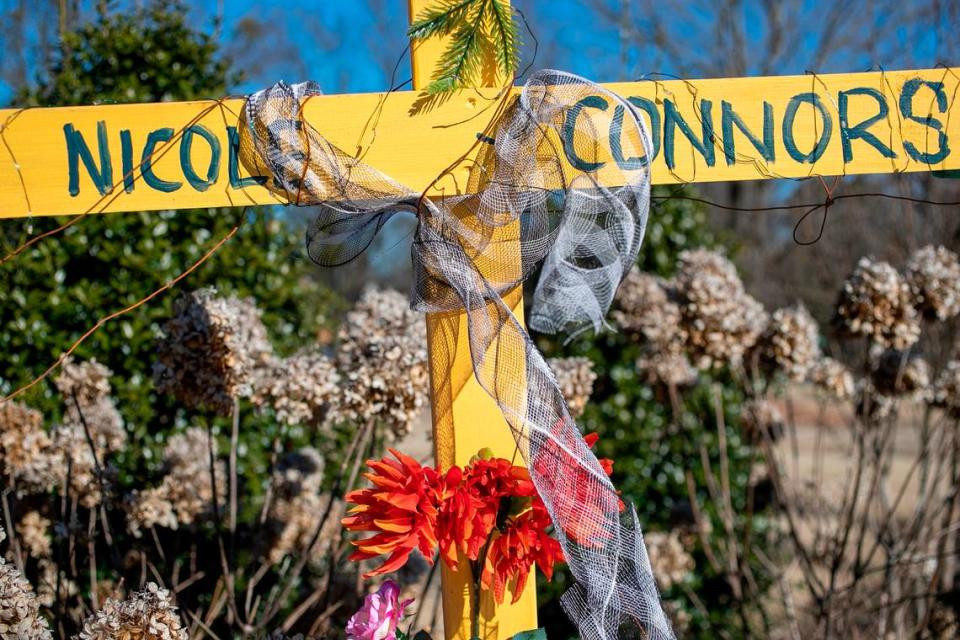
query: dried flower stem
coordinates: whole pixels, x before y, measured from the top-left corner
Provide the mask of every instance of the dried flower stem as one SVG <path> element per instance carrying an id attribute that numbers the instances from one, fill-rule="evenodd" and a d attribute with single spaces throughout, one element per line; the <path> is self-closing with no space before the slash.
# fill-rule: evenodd
<path id="1" fill-rule="evenodd" d="M 282 587 L 272 594 L 265 606 L 265 612 L 257 626 L 263 628 L 278 614 L 280 609 L 310 558 L 313 549 L 319 539 L 324 526 L 333 511 L 336 499 L 353 487 L 367 452 L 367 443 L 372 436 L 374 430 L 372 422 L 367 422 L 357 431 L 348 449 L 334 482 L 325 511 L 317 523 L 311 536 L 310 541 L 288 576 L 286 576 Z M 323 585 L 317 589 L 323 591 L 324 600 L 329 596 L 334 570 L 331 568 Z M 347 484 L 342 483 L 348 467 L 352 462 L 352 467 Z M 335 558 L 341 548 L 331 548 L 331 558 Z"/>
<path id="2" fill-rule="evenodd" d="M 17 568 L 21 573 L 24 571 L 24 564 L 16 529 L 13 525 L 9 504 L 8 497 L 12 489 L 5 489 L 0 496 L 2 503 L 6 531 L 10 540 L 10 544 L 13 549 L 14 555 L 14 561 Z"/>
<path id="3" fill-rule="evenodd" d="M 239 398 L 234 398 L 231 416 L 231 429 L 229 459 L 229 520 L 230 542 L 230 553 L 231 561 L 235 563 L 235 539 L 236 535 L 238 503 L 237 492 L 238 477 L 237 472 L 237 455 L 239 440 L 240 406 Z M 214 490 L 214 502 L 216 502 L 216 494 Z"/>

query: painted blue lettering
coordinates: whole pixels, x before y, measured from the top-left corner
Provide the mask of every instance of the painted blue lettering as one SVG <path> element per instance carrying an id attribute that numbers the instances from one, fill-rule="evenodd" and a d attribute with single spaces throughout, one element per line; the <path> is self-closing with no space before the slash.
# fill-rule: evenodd
<path id="1" fill-rule="evenodd" d="M 609 107 L 607 100 L 599 96 L 587 96 L 579 101 L 568 110 L 563 127 L 563 138 L 564 150 L 568 160 L 574 168 L 585 172 L 596 171 L 607 163 L 598 161 L 589 161 L 582 158 L 577 154 L 575 139 L 576 131 L 576 122 L 583 108 L 587 107 L 605 110 Z"/>
<path id="2" fill-rule="evenodd" d="M 172 139 L 174 132 L 173 128 L 166 127 L 151 132 L 148 136 L 143 150 L 141 162 L 141 174 L 145 182 L 152 188 L 162 192 L 172 192 L 182 188 L 182 182 L 165 181 L 156 176 L 153 170 L 153 157 L 157 145 L 162 142 L 166 142 Z"/>
<path id="3" fill-rule="evenodd" d="M 844 162 L 849 163 L 853 158 L 851 140 L 860 139 L 872 146 L 885 158 L 895 158 L 896 154 L 873 134 L 867 130 L 870 126 L 887 117 L 889 110 L 884 96 L 876 89 L 865 87 L 860 87 L 849 90 L 839 92 L 838 106 L 840 131 Z M 852 127 L 849 126 L 848 117 L 849 95 L 861 95 L 868 96 L 877 101 L 878 107 L 877 114 Z"/>
<path id="4" fill-rule="evenodd" d="M 661 146 L 661 117 L 660 112 L 656 105 L 652 100 L 638 96 L 632 96 L 626 99 L 636 107 L 645 111 L 650 120 L 650 129 L 649 133 L 651 137 L 653 148 L 653 158 L 655 159 L 659 154 Z"/>
<path id="5" fill-rule="evenodd" d="M 782 125 L 782 134 L 787 152 L 797 162 L 814 164 L 825 152 L 832 134 L 832 119 L 825 106 L 820 99 L 818 95 L 812 92 L 808 92 L 793 96 L 787 106 Z M 794 124 L 798 109 L 804 103 L 809 103 L 819 112 L 824 125 L 816 144 L 808 154 L 804 154 L 798 149 L 794 137 Z"/>
<path id="6" fill-rule="evenodd" d="M 133 152 L 131 136 L 131 131 L 124 129 L 120 131 L 122 165 L 124 189 L 127 193 L 132 193 L 135 187 L 134 179 Z"/>
<path id="7" fill-rule="evenodd" d="M 624 105 L 617 105 L 614 110 L 614 114 L 609 133 L 609 141 L 612 155 L 618 167 L 624 170 L 637 170 L 647 165 L 647 159 L 645 154 L 624 159 L 622 145 L 622 132 L 623 122 L 626 111 Z"/>
<path id="8" fill-rule="evenodd" d="M 700 115 L 702 135 L 702 139 L 698 139 L 688 124 L 679 113 L 673 101 L 666 99 L 664 103 L 664 153 L 667 166 L 671 169 L 675 168 L 675 131 L 678 127 L 684 135 L 703 157 L 708 167 L 715 165 L 714 132 L 712 118 L 712 102 L 702 98 L 700 105 Z"/>
<path id="9" fill-rule="evenodd" d="M 722 140 L 725 159 L 728 166 L 734 165 L 736 161 L 736 154 L 733 128 L 734 124 L 767 162 L 775 162 L 775 156 L 773 107 L 769 102 L 763 101 L 763 142 L 756 137 L 737 113 L 733 111 L 732 105 L 726 101 L 721 101 L 721 116 Z"/>
<path id="10" fill-rule="evenodd" d="M 63 128 L 66 141 L 68 162 L 68 191 L 71 196 L 76 197 L 79 193 L 79 162 L 82 161 L 92 181 L 100 194 L 105 195 L 112 191 L 112 166 L 110 153 L 108 145 L 106 125 L 104 121 L 97 121 L 97 136 L 101 166 L 97 167 L 92 154 L 81 133 L 70 123 L 65 124 Z"/>
<path id="11" fill-rule="evenodd" d="M 939 82 L 926 81 L 919 78 L 915 78 L 906 82 L 903 87 L 899 103 L 901 113 L 906 119 L 919 123 L 936 131 L 938 135 L 938 150 L 932 153 L 922 152 L 910 141 L 903 141 L 904 150 L 913 160 L 927 164 L 936 164 L 942 162 L 950 153 L 947 136 L 942 122 L 929 114 L 925 116 L 914 115 L 913 108 L 913 99 L 921 87 L 926 86 L 934 92 L 940 113 L 946 113 L 948 103 L 943 83 Z"/>
<path id="12" fill-rule="evenodd" d="M 195 124 L 184 130 L 180 145 L 180 161 L 183 172 L 187 180 L 194 189 L 201 192 L 205 191 L 216 182 L 219 172 L 221 153 L 221 147 L 220 142 L 212 132 L 201 124 Z M 211 148 L 211 156 L 205 179 L 198 175 L 193 167 L 191 154 L 194 135 L 202 137 Z"/>
<path id="13" fill-rule="evenodd" d="M 235 189 L 240 189 L 248 186 L 261 185 L 266 184 L 268 178 L 264 176 L 259 176 L 241 177 L 239 170 L 239 157 L 240 138 L 237 128 L 233 126 L 228 126 L 227 130 L 229 146 L 228 161 L 228 173 L 230 186 Z"/>

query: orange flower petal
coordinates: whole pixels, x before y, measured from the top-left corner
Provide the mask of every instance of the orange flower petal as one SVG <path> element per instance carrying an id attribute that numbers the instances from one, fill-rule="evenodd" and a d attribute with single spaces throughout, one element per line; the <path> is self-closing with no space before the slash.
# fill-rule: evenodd
<path id="1" fill-rule="evenodd" d="M 406 533 L 411 531 L 412 527 L 412 520 L 408 517 L 402 517 L 398 518 L 392 518 L 388 519 L 384 518 L 378 519 L 374 519 L 373 523 L 383 531 L 394 533 Z"/>

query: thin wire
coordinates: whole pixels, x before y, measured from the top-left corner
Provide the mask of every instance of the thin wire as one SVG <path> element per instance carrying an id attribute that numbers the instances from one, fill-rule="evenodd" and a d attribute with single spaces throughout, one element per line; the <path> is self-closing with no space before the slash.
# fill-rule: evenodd
<path id="1" fill-rule="evenodd" d="M 520 15 L 528 34 L 533 42 L 533 52 L 530 60 L 520 73 L 516 75 L 517 79 L 524 77 L 534 65 L 537 59 L 539 51 L 539 42 L 524 12 L 518 7 L 513 7 L 513 10 Z"/>
<path id="2" fill-rule="evenodd" d="M 57 234 L 72 226 L 82 219 L 96 213 L 101 213 L 125 192 L 119 188 L 128 177 L 136 181 L 142 179 L 142 167 L 145 163 L 160 159 L 166 155 L 182 137 L 187 129 L 196 124 L 215 109 L 220 108 L 226 108 L 225 102 L 235 97 L 227 96 L 212 101 L 214 104 L 204 108 L 181 128 L 177 130 L 169 141 L 153 151 L 132 169 L 111 186 L 110 190 L 96 201 L 85 211 L 72 217 L 68 222 L 56 228 L 34 236 L 11 251 L 0 260 L 0 266 L 42 240 Z M 9 149 L 3 134 L 6 128 L 6 122 L 0 130 L 0 138 Z M 28 107 L 18 111 L 16 116 L 27 110 L 38 109 L 38 107 Z M 26 187 L 24 182 L 23 187 L 26 196 Z M 11 150 L 11 157 L 15 159 Z M 30 215 L 28 219 L 34 218 Z"/>
<path id="3" fill-rule="evenodd" d="M 793 228 L 792 237 L 794 242 L 800 246 L 811 246 L 817 243 L 823 236 L 829 216 L 830 208 L 835 200 L 834 193 L 840 184 L 843 176 L 835 176 L 832 186 L 828 186 L 822 175 L 817 177 L 826 195 L 824 202 L 820 205 L 812 207 L 800 217 Z M 812 240 L 804 241 L 799 238 L 799 229 L 808 217 L 821 208 L 823 209 L 823 214 L 818 232 Z"/>
<path id="4" fill-rule="evenodd" d="M 695 196 L 672 194 L 668 196 L 652 196 L 652 201 L 686 200 L 729 211 L 752 213 L 799 210 L 805 210 L 793 228 L 793 241 L 800 246 L 809 246 L 820 241 L 824 234 L 831 206 L 841 200 L 856 198 L 880 198 L 934 206 L 959 206 L 960 201 L 940 201 L 879 192 L 833 195 L 843 176 L 836 176 L 833 185 L 828 187 L 822 176 L 817 176 L 826 194 L 824 202 L 774 205 L 761 207 L 745 207 L 722 203 Z M 132 177 L 134 181 L 142 178 L 142 167 L 144 163 L 158 159 L 170 151 L 186 130 L 215 109 L 227 109 L 225 102 L 233 96 L 215 100 L 175 133 L 170 141 L 147 156 L 88 209 L 60 226 L 32 237 L 0 259 L 0 267 L 43 240 L 58 234 L 98 210 L 103 211 L 121 195 L 119 188 L 125 179 Z M 48 376 L 91 335 L 107 322 L 137 308 L 173 286 L 200 266 L 238 231 L 239 223 L 198 261 L 171 281 L 139 301 L 121 310 L 104 317 L 83 335 L 42 374 L 29 383 L 2 399 L 2 403 L 21 394 Z M 494 114 L 484 131 L 465 153 L 455 160 L 421 192 L 418 209 L 430 189 L 470 156 L 505 110 L 511 95 L 508 89 L 516 79 L 515 75 L 502 90 Z M 409 83 L 409 79 L 395 85 L 395 78 L 400 65 L 410 48 L 409 43 L 397 59 L 391 74 L 390 87 L 371 115 L 371 121 L 381 112 L 387 97 Z M 816 236 L 808 241 L 799 239 L 799 230 L 806 220 L 821 208 L 825 211 Z M 525 75 L 536 61 L 539 43 L 523 11 L 516 8 L 534 44 L 533 58 L 519 75 Z M 0 129 L 0 138 L 18 169 L 19 165 L 4 135 L 11 121 L 33 106 L 18 110 L 5 121 Z M 21 172 L 21 187 L 29 207 L 29 195 Z M 299 118 L 304 122 L 303 112 L 310 95 L 300 106 Z M 373 126 L 373 137 L 367 151 L 376 139 L 376 125 Z M 643 79 L 656 75 L 672 77 L 668 74 L 646 74 Z M 812 74 L 814 82 L 822 81 L 816 74 Z M 301 193 L 292 201 L 299 202 Z"/>
<path id="5" fill-rule="evenodd" d="M 802 246 L 811 246 L 819 242 L 824 234 L 829 213 L 830 204 L 821 204 L 813 207 L 804 213 L 796 223 L 792 232 L 792 238 L 795 244 Z M 824 212 L 817 235 L 811 240 L 807 241 L 799 239 L 799 229 L 809 216 L 822 208 Z"/>
<path id="6" fill-rule="evenodd" d="M 46 232 L 34 236 L 0 259 L 0 266 L 21 254 L 22 252 L 46 238 L 57 234 L 72 226 L 85 217 L 82 213 L 71 218 L 65 223 L 56 228 L 50 230 Z"/>
<path id="7" fill-rule="evenodd" d="M 246 208 L 240 214 L 240 221 L 224 236 L 200 258 L 174 278 L 144 297 L 133 303 L 100 319 L 82 335 L 52 364 L 41 374 L 28 383 L 20 387 L 0 400 L 0 406 L 24 393 L 48 377 L 85 341 L 105 324 L 144 305 L 164 292 L 171 289 L 206 262 L 228 241 L 236 234 L 242 224 Z"/>

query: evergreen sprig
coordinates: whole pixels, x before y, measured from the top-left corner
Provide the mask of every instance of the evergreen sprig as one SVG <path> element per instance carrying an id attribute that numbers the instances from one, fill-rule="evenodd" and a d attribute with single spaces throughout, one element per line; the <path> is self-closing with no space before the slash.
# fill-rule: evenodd
<path id="1" fill-rule="evenodd" d="M 417 40 L 425 40 L 434 37 L 452 36 L 450 42 L 440 59 L 426 92 L 430 95 L 456 91 L 476 84 L 487 60 L 491 58 L 497 69 L 506 76 L 514 74 L 519 64 L 519 51 L 521 40 L 518 26 L 510 6 L 503 0 L 438 0 L 438 2 L 422 12 L 408 29 L 408 37 Z"/>

